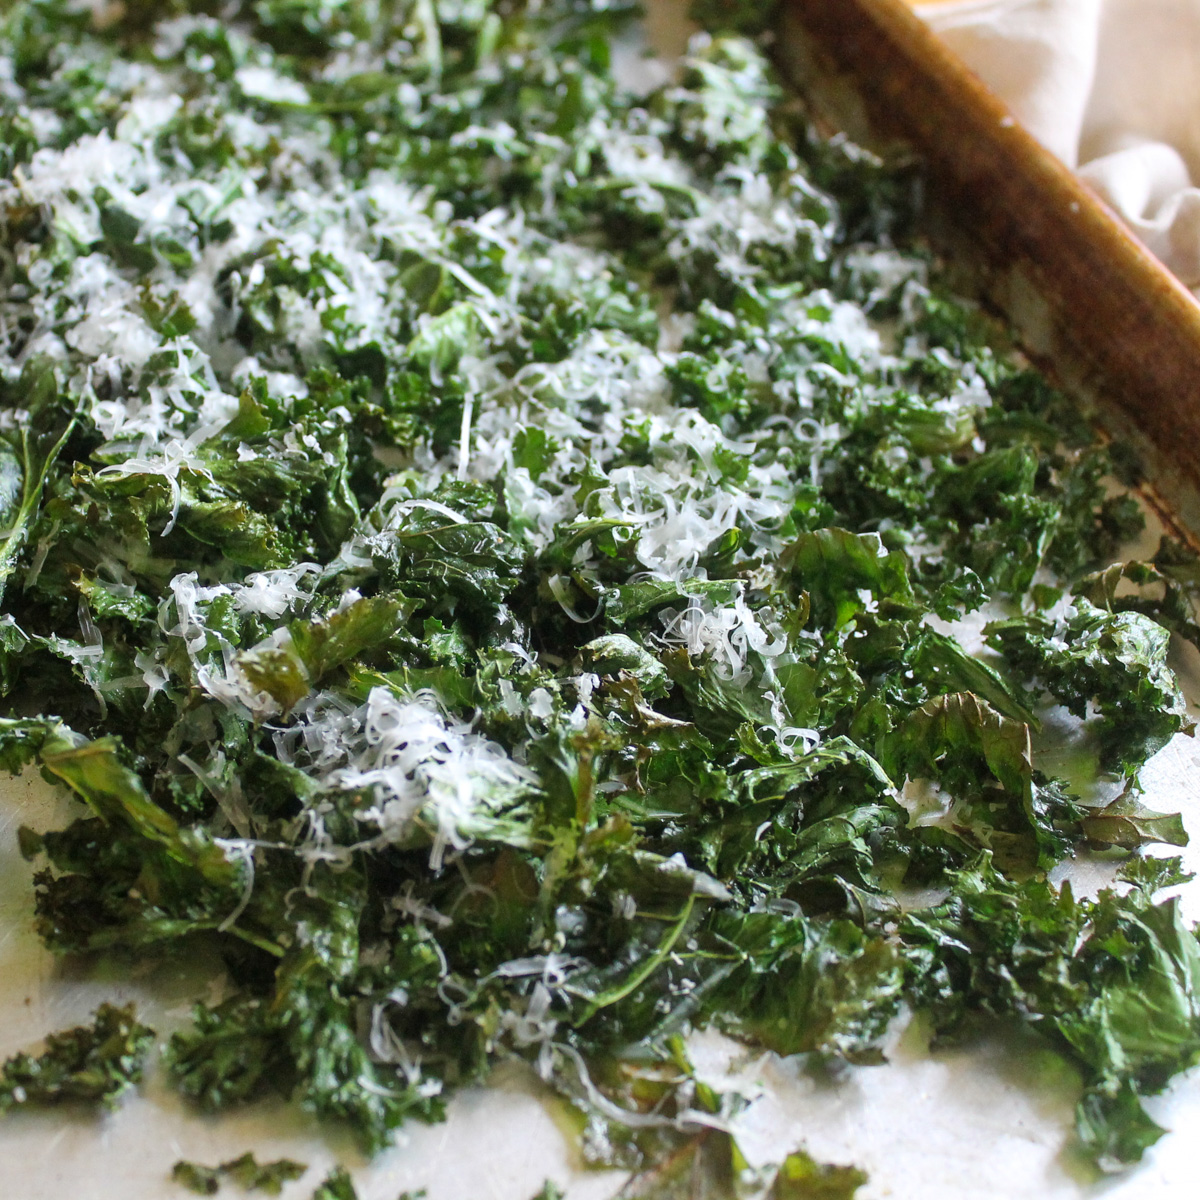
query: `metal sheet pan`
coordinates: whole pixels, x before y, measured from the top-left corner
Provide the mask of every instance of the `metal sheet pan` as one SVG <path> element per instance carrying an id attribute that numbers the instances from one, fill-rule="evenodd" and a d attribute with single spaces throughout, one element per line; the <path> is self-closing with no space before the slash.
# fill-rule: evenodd
<path id="1" fill-rule="evenodd" d="M 900 148 L 919 157 L 927 183 L 926 228 L 968 290 L 978 293 L 1010 320 L 1028 354 L 1061 385 L 1094 408 L 1110 434 L 1129 441 L 1144 459 L 1170 522 L 1200 531 L 1200 303 L 1132 235 L 1113 212 L 1059 160 L 1016 123 L 1007 109 L 902 0 L 782 0 L 776 53 L 780 68 L 822 122 L 885 154 Z"/>

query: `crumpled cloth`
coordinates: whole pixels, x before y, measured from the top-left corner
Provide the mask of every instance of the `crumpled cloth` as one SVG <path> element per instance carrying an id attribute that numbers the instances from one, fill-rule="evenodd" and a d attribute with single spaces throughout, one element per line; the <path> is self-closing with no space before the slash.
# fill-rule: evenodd
<path id="1" fill-rule="evenodd" d="M 1200 0 L 913 0 L 915 8 L 1009 106 L 1017 118 L 1044 144 L 1085 179 L 1183 283 L 1200 296 Z"/>

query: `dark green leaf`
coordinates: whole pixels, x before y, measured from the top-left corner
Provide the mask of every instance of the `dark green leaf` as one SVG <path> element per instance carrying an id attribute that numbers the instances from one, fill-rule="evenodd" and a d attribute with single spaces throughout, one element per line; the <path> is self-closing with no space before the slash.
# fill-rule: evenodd
<path id="1" fill-rule="evenodd" d="M 118 1008 L 106 1003 L 97 1008 L 92 1024 L 49 1035 L 46 1039 L 44 1052 L 36 1058 L 23 1052 L 7 1060 L 0 1072 L 0 1111 L 25 1106 L 41 1106 L 67 1102 L 83 1102 L 113 1107 L 122 1095 L 141 1080 L 146 1058 L 155 1037 L 154 1030 L 137 1022 L 134 1005 Z"/>

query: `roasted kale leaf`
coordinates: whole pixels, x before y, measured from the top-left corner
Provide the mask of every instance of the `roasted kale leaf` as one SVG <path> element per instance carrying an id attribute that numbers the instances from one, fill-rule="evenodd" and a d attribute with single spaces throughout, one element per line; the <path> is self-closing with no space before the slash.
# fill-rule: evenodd
<path id="1" fill-rule="evenodd" d="M 41 1055 L 20 1053 L 8 1059 L 0 1070 L 0 1112 L 27 1106 L 43 1106 L 69 1102 L 99 1104 L 109 1108 L 141 1080 L 145 1063 L 156 1036 L 155 1031 L 137 1021 L 133 1004 L 120 1009 L 105 1002 L 96 1011 L 92 1024 L 47 1035 Z"/>

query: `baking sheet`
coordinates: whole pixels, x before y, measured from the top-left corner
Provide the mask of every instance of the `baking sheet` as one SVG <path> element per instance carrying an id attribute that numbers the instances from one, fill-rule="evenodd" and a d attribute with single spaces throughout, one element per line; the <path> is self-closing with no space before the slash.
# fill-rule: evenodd
<path id="1" fill-rule="evenodd" d="M 1014 1033 L 950 1052 L 927 1053 L 919 1022 L 897 1028 L 888 1066 L 853 1069 L 835 1078 L 816 1078 L 773 1055 L 752 1054 L 715 1035 L 700 1035 L 692 1045 L 697 1064 L 716 1078 L 732 1072 L 761 1093 L 739 1121 L 740 1143 L 753 1160 L 771 1161 L 802 1142 L 819 1159 L 860 1164 L 872 1176 L 859 1200 L 964 1200 L 1034 1196 L 1048 1200 L 1172 1200 L 1200 1193 L 1200 1161 L 1193 1138 L 1200 1133 L 1200 1071 L 1191 1072 L 1146 1107 L 1171 1133 L 1149 1152 L 1141 1168 L 1115 1181 L 1101 1181 L 1073 1151 L 1071 1129 L 1079 1081 L 1061 1059 L 1034 1040 Z M 5 1200 L 155 1200 L 188 1194 L 169 1181 L 170 1166 L 181 1157 L 212 1164 L 252 1149 L 261 1161 L 285 1155 L 312 1164 L 308 1176 L 284 1189 L 285 1200 L 306 1199 L 332 1162 L 350 1167 L 362 1200 L 394 1200 L 403 1191 L 426 1188 L 428 1200 L 527 1200 L 548 1177 L 567 1187 L 568 1200 L 607 1200 L 623 1183 L 620 1172 L 587 1172 L 563 1134 L 557 1104 L 521 1068 L 504 1069 L 488 1088 L 459 1093 L 443 1126 L 406 1126 L 394 1147 L 368 1165 L 342 1131 L 316 1124 L 282 1103 L 261 1103 L 218 1118 L 202 1118 L 182 1104 L 152 1067 L 145 1087 L 111 1114 L 93 1118 L 73 1112 L 19 1113 L 0 1120 L 0 1199 Z M 16 826 L 53 827 L 79 812 L 76 802 L 29 774 L 0 782 L 0 1057 L 34 1046 L 45 1033 L 86 1020 L 101 1000 L 137 1001 L 143 1018 L 164 1034 L 185 1022 L 192 1000 L 219 995 L 220 973 L 217 963 L 191 957 L 132 977 L 128 968 L 99 961 L 63 963 L 45 951 L 32 931 L 31 868 L 17 854 Z M 1183 858 L 1200 872 L 1200 744 L 1179 736 L 1146 768 L 1146 801 L 1152 807 L 1181 813 L 1194 842 Z M 685 0 L 650 0 L 648 18 L 651 41 L 665 54 L 677 53 L 686 39 Z M 1086 773 L 1089 751 L 1064 722 L 1063 771 Z M 1071 877 L 1086 891 L 1104 885 L 1112 867 L 1096 863 L 1074 865 Z M 1200 657 L 1187 650 L 1176 664 L 1192 699 L 1200 697 Z M 621 49 L 620 65 L 653 82 L 663 68 L 639 62 L 640 47 L 631 43 Z M 1200 884 L 1184 888 L 1188 919 L 1200 920 Z M 1152 523 L 1144 543 L 1152 550 L 1158 534 Z"/>

